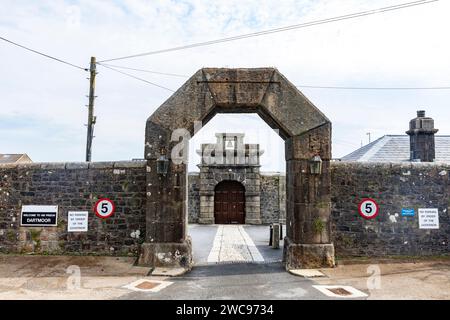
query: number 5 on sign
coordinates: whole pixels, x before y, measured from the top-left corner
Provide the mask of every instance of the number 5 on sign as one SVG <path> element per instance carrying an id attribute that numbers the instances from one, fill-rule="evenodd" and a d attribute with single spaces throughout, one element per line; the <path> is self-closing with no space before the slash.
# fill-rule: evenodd
<path id="1" fill-rule="evenodd" d="M 115 206 L 112 200 L 106 198 L 102 198 L 97 201 L 94 207 L 94 211 L 97 216 L 103 219 L 110 217 L 114 212 L 115 210 Z"/>
<path id="2" fill-rule="evenodd" d="M 359 210 L 359 214 L 365 219 L 370 220 L 368 219 L 373 219 L 378 215 L 379 211 L 379 207 L 376 201 L 370 198 L 364 198 L 360 203 L 358 208 Z"/>

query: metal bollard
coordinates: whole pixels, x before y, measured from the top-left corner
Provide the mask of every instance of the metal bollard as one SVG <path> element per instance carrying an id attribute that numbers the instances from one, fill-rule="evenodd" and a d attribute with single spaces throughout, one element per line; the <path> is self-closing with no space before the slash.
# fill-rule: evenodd
<path id="1" fill-rule="evenodd" d="M 280 224 L 274 224 L 272 227 L 272 236 L 273 234 L 272 248 L 277 249 L 279 249 L 280 245 Z"/>
<path id="2" fill-rule="evenodd" d="M 281 223 L 279 224 L 280 228 L 280 238 L 278 239 L 283 240 L 283 224 Z"/>
<path id="3" fill-rule="evenodd" d="M 272 224 L 268 227 L 270 227 L 269 244 L 269 246 L 272 246 L 273 230 L 273 224 Z"/>

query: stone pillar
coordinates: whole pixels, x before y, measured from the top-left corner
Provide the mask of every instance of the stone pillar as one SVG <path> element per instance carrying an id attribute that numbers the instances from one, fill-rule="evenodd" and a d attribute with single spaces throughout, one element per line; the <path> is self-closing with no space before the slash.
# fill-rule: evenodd
<path id="1" fill-rule="evenodd" d="M 210 166 L 204 165 L 200 167 L 199 191 L 200 197 L 200 209 L 198 221 L 199 224 L 215 224 L 214 211 L 214 190 L 215 182 L 214 184 L 213 174 L 210 170 Z"/>
<path id="2" fill-rule="evenodd" d="M 286 222 L 286 176 L 281 174 L 279 175 L 278 188 L 278 195 L 279 215 L 279 223 L 281 224 L 285 224 Z"/>
<path id="3" fill-rule="evenodd" d="M 262 224 L 261 217 L 261 207 L 260 203 L 261 189 L 261 184 L 260 180 L 259 167 L 255 166 L 246 169 L 245 174 L 245 223 L 248 224 Z"/>
<path id="4" fill-rule="evenodd" d="M 286 159 L 287 163 L 286 178 L 287 199 L 286 204 L 286 214 L 287 234 L 284 244 L 284 255 L 283 259 L 286 269 L 328 267 L 334 267 L 334 247 L 331 241 L 331 224 L 330 220 L 331 208 L 331 186 L 330 171 L 331 149 L 331 122 L 297 136 L 291 137 L 286 142 Z M 322 172 L 319 176 L 310 173 L 310 160 L 316 154 L 320 155 L 322 162 Z"/>
<path id="5" fill-rule="evenodd" d="M 138 262 L 139 265 L 158 267 L 181 267 L 189 270 L 192 266 L 192 250 L 191 241 L 187 234 L 187 165 L 181 161 L 176 163 L 172 162 L 170 150 L 174 147 L 169 142 L 170 135 L 148 121 L 146 139 L 146 156 L 147 160 L 146 173 L 146 179 L 147 183 L 146 192 L 146 240 L 141 246 Z M 157 160 L 165 149 L 166 156 L 169 160 L 169 166 L 167 174 L 157 174 Z"/>
<path id="6" fill-rule="evenodd" d="M 201 224 L 213 224 L 215 223 L 214 212 L 214 190 L 213 192 L 207 191 L 200 191 L 200 210 L 198 219 L 198 223 Z"/>

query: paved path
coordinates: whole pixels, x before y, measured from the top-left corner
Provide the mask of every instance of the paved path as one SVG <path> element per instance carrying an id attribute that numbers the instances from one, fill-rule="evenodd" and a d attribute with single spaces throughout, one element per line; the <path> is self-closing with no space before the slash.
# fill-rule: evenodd
<path id="1" fill-rule="evenodd" d="M 221 225 L 218 226 L 216 235 L 213 242 L 213 246 L 208 257 L 207 262 L 263 262 L 264 259 L 251 238 L 242 226 L 232 225 Z"/>
<path id="2" fill-rule="evenodd" d="M 190 224 L 188 231 L 192 239 L 194 264 L 197 266 L 203 265 L 223 263 L 264 263 L 281 262 L 282 254 L 283 241 L 280 241 L 280 249 L 274 249 L 269 246 L 269 226 L 241 225 L 206 225 Z"/>

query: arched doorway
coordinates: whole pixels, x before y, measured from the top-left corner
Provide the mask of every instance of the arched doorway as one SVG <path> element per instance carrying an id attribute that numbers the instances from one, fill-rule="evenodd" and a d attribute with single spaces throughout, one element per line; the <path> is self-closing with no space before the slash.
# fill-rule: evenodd
<path id="1" fill-rule="evenodd" d="M 245 224 L 245 189 L 243 185 L 236 181 L 223 181 L 216 185 L 214 192 L 214 216 L 216 224 Z"/>

